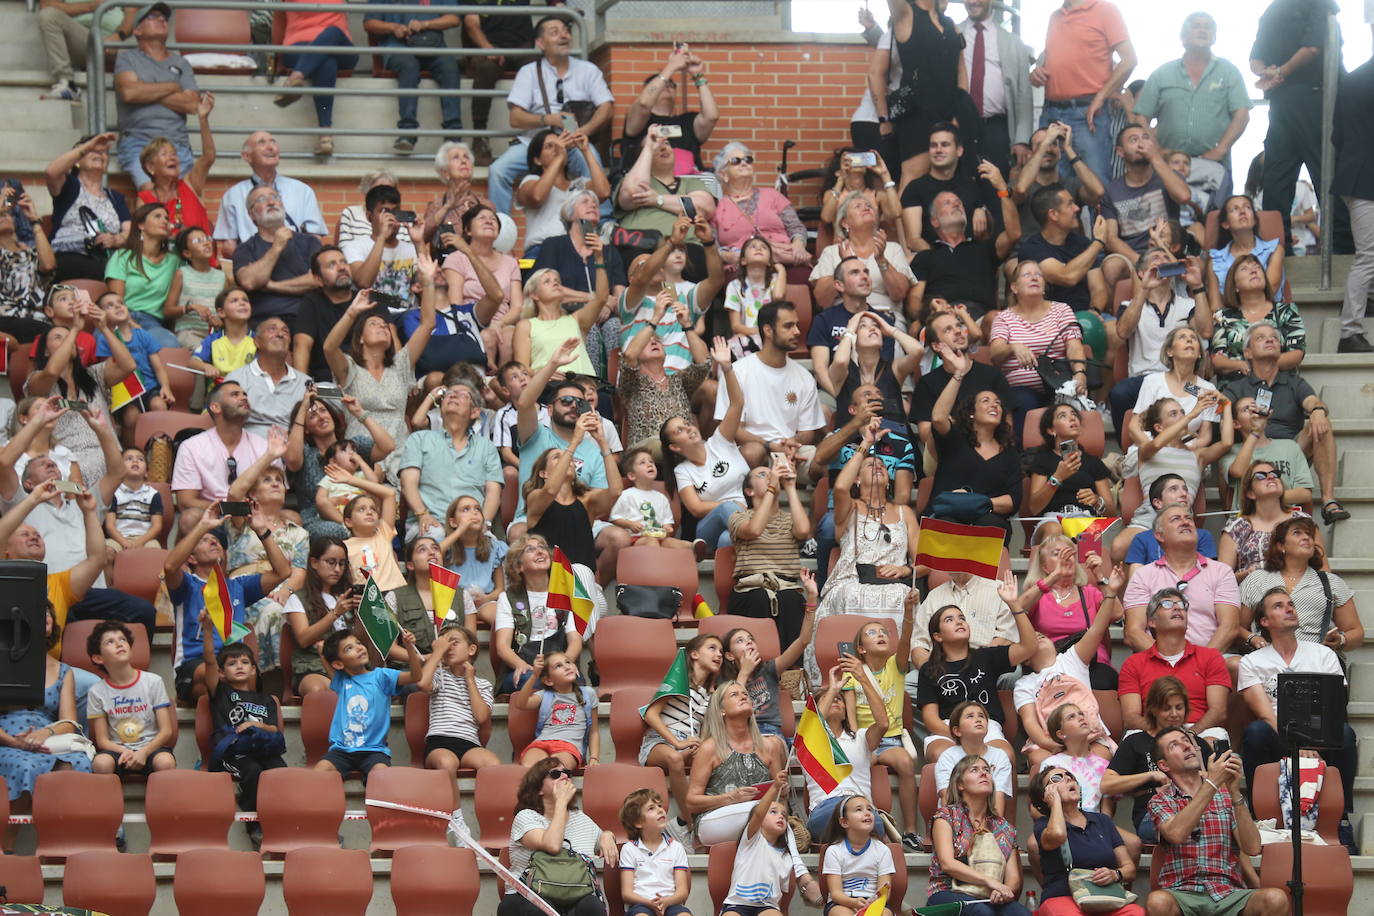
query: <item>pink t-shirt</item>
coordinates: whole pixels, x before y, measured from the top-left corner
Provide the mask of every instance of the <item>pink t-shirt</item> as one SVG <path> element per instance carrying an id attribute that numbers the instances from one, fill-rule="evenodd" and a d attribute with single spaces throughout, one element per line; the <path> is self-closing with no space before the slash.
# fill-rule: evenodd
<path id="1" fill-rule="evenodd" d="M 281 44 L 291 45 L 313 41 L 318 35 L 331 26 L 339 28 L 352 41 L 348 28 L 345 12 L 297 12 L 287 11 L 285 29 Z M 315 2 L 328 3 L 332 0 L 286 0 L 286 2 Z M 341 8 L 346 6 L 344 0 L 336 0 Z"/>
<path id="2" fill-rule="evenodd" d="M 1124 21 L 1118 8 L 1105 0 L 1087 0 L 1077 7 L 1056 9 L 1049 18 L 1045 50 L 1045 68 L 1049 76 L 1044 98 L 1049 101 L 1061 101 L 1097 93 L 1109 81 L 1112 70 L 1112 47 L 1130 39 Z"/>
<path id="3" fill-rule="evenodd" d="M 485 296 L 485 291 L 468 256 L 462 252 L 454 251 L 445 258 L 442 267 L 445 271 L 455 271 L 463 277 L 462 294 L 462 302 L 478 302 Z M 503 291 L 502 301 L 492 321 L 504 317 L 511 305 L 510 294 L 511 284 L 520 280 L 520 272 L 518 262 L 513 256 L 502 254 L 500 262 L 494 270 L 488 265 L 498 285 Z"/>
<path id="4" fill-rule="evenodd" d="M 1061 605 L 1054 597 L 1053 592 L 1044 593 L 1031 612 L 1031 621 L 1035 629 L 1053 641 L 1063 637 L 1086 630 L 1095 618 L 1103 600 L 1102 592 L 1094 585 L 1084 585 L 1081 591 L 1087 603 L 1086 610 L 1080 603 L 1078 590 L 1074 589 L 1067 605 Z M 1108 636 L 1098 648 L 1096 660 L 1107 664 L 1111 662 Z"/>
<path id="5" fill-rule="evenodd" d="M 1223 562 L 1209 559 L 1199 554 L 1196 567 L 1182 578 L 1187 583 L 1184 593 L 1187 599 L 1189 617 L 1186 640 L 1205 647 L 1217 630 L 1216 605 L 1223 604 L 1240 607 L 1239 590 L 1232 568 Z M 1153 595 L 1160 589 L 1176 587 L 1180 579 L 1167 565 L 1164 557 L 1154 562 L 1142 566 L 1132 576 L 1124 595 L 1123 604 L 1127 609 L 1146 606 Z"/>
<path id="6" fill-rule="evenodd" d="M 211 429 L 186 439 L 178 448 L 171 483 L 172 490 L 196 490 L 202 499 L 221 500 L 227 498 L 229 483 L 229 459 L 233 459 L 236 472 L 241 474 L 267 450 L 267 443 L 264 437 L 245 431 L 232 452 L 228 450 L 216 430 Z"/>

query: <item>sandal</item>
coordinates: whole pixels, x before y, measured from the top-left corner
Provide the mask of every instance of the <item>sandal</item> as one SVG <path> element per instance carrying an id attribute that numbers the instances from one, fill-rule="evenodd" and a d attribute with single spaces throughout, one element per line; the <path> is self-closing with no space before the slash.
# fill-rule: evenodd
<path id="1" fill-rule="evenodd" d="M 278 107 L 284 108 L 299 100 L 302 95 L 292 90 L 305 84 L 306 80 L 303 76 L 298 78 L 290 75 L 284 82 L 282 87 L 284 91 L 273 98 L 273 103 Z"/>
<path id="2" fill-rule="evenodd" d="M 314 155 L 317 157 L 331 157 L 334 151 L 334 142 L 332 136 L 328 135 L 320 135 L 314 148 Z"/>
<path id="3" fill-rule="evenodd" d="M 1329 525 L 1339 521 L 1348 519 L 1352 516 L 1336 499 L 1326 500 L 1322 507 L 1321 514 L 1324 522 Z"/>

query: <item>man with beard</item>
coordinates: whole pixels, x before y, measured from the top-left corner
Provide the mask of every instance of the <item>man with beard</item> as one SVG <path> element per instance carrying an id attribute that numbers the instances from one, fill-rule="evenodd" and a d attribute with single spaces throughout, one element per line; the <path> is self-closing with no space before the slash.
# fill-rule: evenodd
<path id="1" fill-rule="evenodd" d="M 1061 122 L 1054 122 L 1038 130 L 1031 137 L 1032 154 L 1021 169 L 1012 193 L 1020 209 L 1023 234 L 1028 234 L 1039 229 L 1042 225 L 1033 212 L 1030 201 L 1040 190 L 1058 184 L 1066 189 L 1077 203 L 1086 206 L 1095 206 L 1101 199 L 1105 191 L 1101 180 L 1074 148 L 1072 128 Z M 1071 164 L 1072 175 L 1061 177 L 1058 170 L 1062 158 Z"/>
<path id="2" fill-rule="evenodd" d="M 250 191 L 247 198 L 248 211 L 258 231 L 236 248 L 233 258 L 235 280 L 249 295 L 252 305 L 252 322 L 254 326 L 266 317 L 281 317 L 289 326 L 294 325 L 302 296 L 315 288 L 316 280 L 310 269 L 311 257 L 322 247 L 319 238 L 293 229 L 286 222 L 286 214 L 280 194 L 270 186 L 259 186 Z"/>
<path id="3" fill-rule="evenodd" d="M 292 341 L 292 364 L 297 371 L 304 372 L 316 381 L 331 381 L 333 377 L 324 354 L 324 342 L 330 330 L 343 315 L 356 294 L 351 275 L 349 261 L 338 246 L 328 245 L 319 249 L 310 259 L 310 272 L 317 286 L 301 298 Z"/>
<path id="4" fill-rule="evenodd" d="M 1150 246 L 1150 232 L 1160 220 L 1178 220 L 1181 205 L 1191 201 L 1191 191 L 1182 177 L 1168 166 L 1151 130 L 1138 125 L 1128 125 L 1118 133 L 1117 150 L 1126 167 L 1121 177 L 1107 183 L 1100 214 L 1105 218 L 1107 233 L 1105 240 L 1108 253 L 1120 253 L 1133 263 Z"/>
<path id="5" fill-rule="evenodd" d="M 212 422 L 212 428 L 187 439 L 178 447 L 171 483 L 179 510 L 179 523 L 183 534 L 192 531 L 207 508 L 213 503 L 226 499 L 230 483 L 268 453 L 268 440 L 244 429 L 251 412 L 247 394 L 238 383 L 225 380 L 210 394 L 207 409 Z"/>
<path id="6" fill-rule="evenodd" d="M 933 469 L 934 450 L 931 428 L 931 418 L 934 405 L 953 375 L 960 374 L 952 362 L 963 368 L 963 378 L 955 402 L 984 390 L 995 391 L 1005 404 L 1012 403 L 1013 396 L 1005 375 L 990 364 L 975 361 L 968 357 L 969 345 L 967 330 L 961 318 L 953 312 L 941 312 L 929 320 L 927 327 L 927 345 L 941 358 L 941 363 L 916 380 L 912 397 L 909 421 L 917 430 L 926 455 L 931 456 L 926 472 Z"/>
<path id="7" fill-rule="evenodd" d="M 927 174 L 909 183 L 902 193 L 902 218 L 908 244 L 914 252 L 930 247 L 937 239 L 935 228 L 925 216 L 932 210 L 935 197 L 942 192 L 951 191 L 959 197 L 972 220 L 972 238 L 989 238 L 996 229 L 993 223 L 999 192 L 987 181 L 966 171 L 961 175 L 959 167 L 965 151 L 959 143 L 957 129 L 952 123 L 942 122 L 932 126 L 929 143 L 930 170 Z"/>

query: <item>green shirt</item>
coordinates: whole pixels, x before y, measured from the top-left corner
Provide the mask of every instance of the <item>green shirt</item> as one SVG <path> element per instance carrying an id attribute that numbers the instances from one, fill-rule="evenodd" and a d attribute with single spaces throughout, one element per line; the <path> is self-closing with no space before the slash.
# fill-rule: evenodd
<path id="1" fill-rule="evenodd" d="M 180 259 L 174 254 L 166 254 L 160 263 L 154 263 L 146 258 L 141 259 L 141 271 L 133 264 L 131 251 L 118 250 L 108 260 L 105 274 L 106 280 L 117 279 L 125 282 L 124 301 L 131 311 L 145 312 L 155 315 L 160 321 L 163 317 L 165 304 L 175 275 L 181 265 Z"/>
<path id="2" fill-rule="evenodd" d="M 1150 75 L 1134 107 L 1134 113 L 1146 118 L 1158 118 L 1157 133 L 1161 146 L 1197 156 L 1214 147 L 1223 135 L 1234 111 L 1253 107 L 1241 74 L 1233 63 L 1214 56 L 1204 71 L 1201 79 L 1195 87 L 1181 58 L 1158 68 Z"/>
<path id="3" fill-rule="evenodd" d="M 678 215 L 650 204 L 643 207 L 628 211 L 617 207 L 616 214 L 620 226 L 627 230 L 655 230 L 661 233 L 665 238 L 671 235 Z M 656 178 L 651 178 L 650 186 L 655 193 L 663 194 L 664 198 L 684 196 L 694 191 L 709 191 L 707 185 L 699 179 L 680 175 L 675 191 Z M 701 244 L 694 231 L 688 231 L 686 244 Z"/>
<path id="4" fill-rule="evenodd" d="M 1271 439 L 1269 443 L 1253 449 L 1252 464 L 1261 461 L 1272 464 L 1279 472 L 1285 489 L 1301 487 L 1311 490 L 1316 489 L 1308 462 L 1296 440 L 1292 439 Z M 1234 490 L 1233 509 L 1239 510 L 1241 506 L 1240 478 L 1231 477 L 1230 481 Z M 1242 446 L 1234 446 L 1224 460 L 1223 468 L 1229 468 L 1239 454 Z"/>
<path id="5" fill-rule="evenodd" d="M 125 12 L 124 7 L 114 6 L 107 9 L 101 19 L 101 31 L 103 36 L 112 35 L 121 24 L 124 18 Z M 71 17 L 75 22 L 89 29 L 94 17 L 94 10 L 78 14 Z"/>

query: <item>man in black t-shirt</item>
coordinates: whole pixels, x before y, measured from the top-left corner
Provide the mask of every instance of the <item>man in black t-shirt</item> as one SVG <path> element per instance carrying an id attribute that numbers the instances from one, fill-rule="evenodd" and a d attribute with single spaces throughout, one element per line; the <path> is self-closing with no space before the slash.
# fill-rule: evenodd
<path id="1" fill-rule="evenodd" d="M 1072 142 L 1072 127 L 1062 122 L 1054 122 L 1035 132 L 1031 136 L 1032 154 L 1020 172 L 1012 192 L 1020 210 L 1023 237 L 1038 230 L 1040 226 L 1030 207 L 1030 200 L 1041 189 L 1060 182 L 1067 189 L 1078 204 L 1089 207 L 1096 206 L 1104 192 L 1102 181 L 1076 152 Z M 1060 159 L 1066 159 L 1071 165 L 1074 174 L 1062 178 L 1059 174 Z"/>
<path id="2" fill-rule="evenodd" d="M 462 18 L 467 47 L 489 48 L 495 50 L 506 48 L 531 48 L 534 42 L 534 17 L 516 16 L 499 16 L 468 14 Z M 500 56 L 470 58 L 469 73 L 475 89 L 494 89 L 506 70 L 515 70 L 529 58 L 521 57 L 508 59 Z M 473 97 L 472 102 L 473 126 L 475 130 L 487 130 L 491 101 L 491 97 Z M 472 143 L 475 165 L 490 165 L 493 160 L 490 144 L 486 137 L 476 137 Z M 517 7 L 534 6 L 527 0 L 473 0 L 473 5 Z M 546 6 L 563 6 L 563 0 L 547 0 Z"/>
<path id="3" fill-rule="evenodd" d="M 943 364 L 934 367 L 916 381 L 911 401 L 909 422 L 916 427 L 926 455 L 935 455 L 932 438 L 931 419 L 934 405 L 948 383 L 951 375 Z M 1001 371 L 990 365 L 974 360 L 961 385 L 955 402 L 983 390 L 995 391 L 1006 405 L 1014 402 L 1009 384 Z M 927 344 L 932 348 L 941 344 L 959 353 L 968 353 L 968 336 L 962 320 L 951 311 L 934 316 L 927 326 Z"/>
<path id="4" fill-rule="evenodd" d="M 1031 209 L 1042 230 L 1023 239 L 1017 254 L 1021 261 L 1033 260 L 1039 263 L 1046 285 L 1044 296 L 1047 300 L 1065 302 L 1075 311 L 1104 308 L 1108 302 L 1110 289 L 1103 275 L 1101 259 L 1105 250 L 1106 223 L 1100 215 L 1094 222 L 1093 236 L 1090 240 L 1078 231 L 1080 207 L 1062 184 L 1052 184 L 1037 191 L 1031 200 Z"/>
<path id="5" fill-rule="evenodd" d="M 684 44 L 676 44 L 662 70 L 644 81 L 642 91 L 626 113 L 622 149 L 622 160 L 631 164 L 638 158 L 640 147 L 650 125 L 656 124 L 677 125 L 681 131 L 680 137 L 670 137 L 668 143 L 675 149 L 690 154 L 691 164 L 686 162 L 687 156 L 678 156 L 675 175 L 706 171 L 701 158 L 701 147 L 710 137 L 720 117 L 720 112 L 709 86 L 703 61 Z M 698 90 L 700 111 L 674 114 L 679 90 L 689 79 Z"/>
<path id="6" fill-rule="evenodd" d="M 928 218 L 937 195 L 950 190 L 959 197 L 970 220 L 970 236 L 977 239 L 990 239 L 1000 230 L 996 189 L 987 181 L 968 171 L 959 170 L 964 148 L 957 141 L 957 128 L 945 121 L 932 127 L 929 143 L 930 172 L 909 183 L 902 192 L 902 218 L 908 244 L 914 252 L 930 247 L 937 239 L 935 228 Z"/>
<path id="7" fill-rule="evenodd" d="M 329 245 L 314 254 L 311 260 L 311 272 L 320 287 L 302 296 L 293 335 L 291 364 L 295 370 L 305 373 L 316 381 L 332 381 L 333 377 L 324 354 L 324 342 L 331 328 L 343 315 L 356 293 L 347 259 L 337 246 Z"/>

